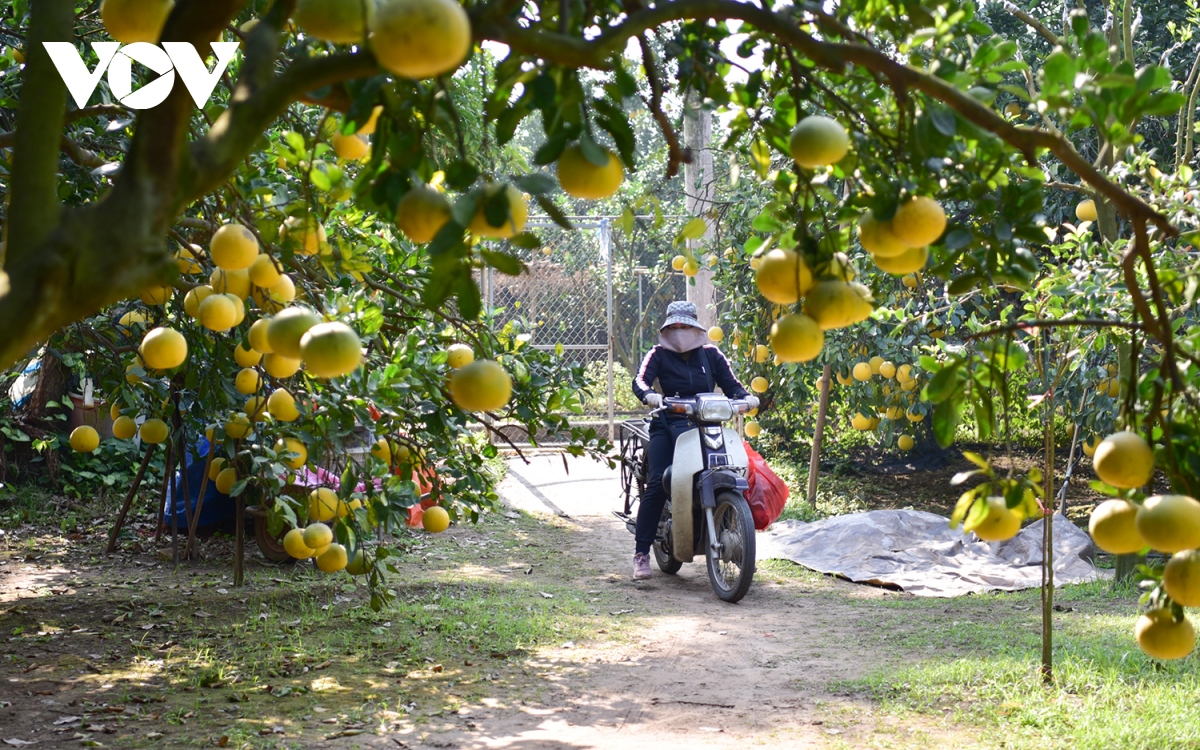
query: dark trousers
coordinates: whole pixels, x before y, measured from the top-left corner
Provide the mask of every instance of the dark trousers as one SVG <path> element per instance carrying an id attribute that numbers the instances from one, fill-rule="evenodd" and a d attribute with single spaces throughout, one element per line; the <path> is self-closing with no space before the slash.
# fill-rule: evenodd
<path id="1" fill-rule="evenodd" d="M 668 494 L 662 485 L 662 475 L 672 462 L 675 442 L 679 435 L 691 428 L 690 422 L 684 418 L 664 418 L 660 415 L 652 420 L 649 432 L 650 438 L 646 459 L 648 463 L 648 482 L 639 504 L 635 537 L 636 541 L 635 552 L 648 553 L 655 539 L 659 523 Z"/>

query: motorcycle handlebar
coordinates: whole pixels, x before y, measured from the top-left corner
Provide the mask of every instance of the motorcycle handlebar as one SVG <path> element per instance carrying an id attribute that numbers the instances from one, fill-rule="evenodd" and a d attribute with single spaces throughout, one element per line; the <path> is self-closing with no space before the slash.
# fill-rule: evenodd
<path id="1" fill-rule="evenodd" d="M 683 398 L 665 397 L 662 406 L 651 410 L 647 416 L 653 417 L 664 411 L 688 415 L 694 414 L 695 398 Z M 744 414 L 750 410 L 749 403 L 743 399 L 728 399 L 735 414 Z M 685 407 L 678 411 L 671 407 Z"/>

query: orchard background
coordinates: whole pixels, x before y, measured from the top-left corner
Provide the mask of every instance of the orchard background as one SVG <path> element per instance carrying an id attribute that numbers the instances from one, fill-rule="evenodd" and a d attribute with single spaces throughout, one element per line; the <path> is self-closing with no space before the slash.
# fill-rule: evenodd
<path id="1" fill-rule="evenodd" d="M 355 572 L 371 610 L 394 608 L 417 526 L 437 531 L 494 514 L 512 423 L 575 456 L 607 456 L 607 433 L 578 420 L 606 387 L 598 371 L 558 351 L 529 346 L 537 321 L 486 307 L 478 282 L 483 268 L 519 279 L 549 233 L 572 231 L 572 217 L 613 217 L 616 284 L 625 301 L 643 274 L 653 291 L 643 309 L 618 308 L 612 345 L 625 374 L 640 361 L 638 329 L 653 325 L 680 274 L 703 305 L 736 372 L 764 401 L 744 431 L 793 486 L 787 518 L 905 505 L 942 512 L 966 530 L 1003 536 L 1055 506 L 1081 525 L 1107 496 L 1091 526 L 1132 612 L 1141 607 L 1137 641 L 1150 655 L 1193 665 L 1194 632 L 1183 607 L 1198 606 L 1200 495 L 1200 353 L 1195 324 L 1198 283 L 1195 114 L 1200 83 L 1196 8 L 1175 2 L 969 3 L 906 0 L 754 5 L 723 0 L 453 4 L 447 0 L 87 2 L 3 2 L 0 131 L 4 235 L 0 281 L 0 356 L 6 390 L 39 355 L 39 381 L 26 403 L 0 416 L 3 519 L 14 529 L 53 523 L 65 535 L 108 526 L 126 497 L 157 526 L 161 487 L 184 451 L 205 465 L 202 482 L 259 508 L 272 536 L 296 527 L 289 551 L 340 577 Z M 85 107 L 74 103 L 40 43 L 74 40 L 91 70 L 97 59 L 88 42 L 237 41 L 242 49 L 203 108 L 178 84 L 163 104 L 141 112 L 122 105 L 105 78 Z M 114 439 L 68 429 L 72 393 L 89 380 L 114 421 Z M 690 184 L 683 173 L 702 156 L 685 135 L 702 110 L 712 117 L 712 169 Z M 1053 684 L 1053 579 L 1042 589 L 1040 679 Z M 428 10 L 429 26 L 412 32 L 412 8 Z M 821 413 L 821 461 L 808 462 Z M 531 217 L 557 223 L 556 230 L 525 229 Z M 173 549 L 175 562 L 209 547 Z"/>

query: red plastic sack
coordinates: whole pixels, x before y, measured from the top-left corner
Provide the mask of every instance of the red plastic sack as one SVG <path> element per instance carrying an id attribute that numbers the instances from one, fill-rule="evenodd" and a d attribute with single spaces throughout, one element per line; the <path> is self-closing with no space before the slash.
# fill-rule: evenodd
<path id="1" fill-rule="evenodd" d="M 748 442 L 744 441 L 744 446 L 749 462 L 747 481 L 749 486 L 745 498 L 751 510 L 756 530 L 764 530 L 780 516 L 788 499 L 789 491 L 785 483 L 773 472 L 764 459 Z"/>

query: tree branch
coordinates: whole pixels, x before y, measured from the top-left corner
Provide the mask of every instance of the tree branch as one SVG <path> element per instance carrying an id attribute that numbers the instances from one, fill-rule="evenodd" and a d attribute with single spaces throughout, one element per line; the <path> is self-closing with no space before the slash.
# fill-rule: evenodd
<path id="1" fill-rule="evenodd" d="M 1012 15 L 1016 17 L 1025 23 L 1053 45 L 1059 45 L 1060 39 L 1051 31 L 1046 26 L 1009 0 L 1001 0 L 1003 7 Z"/>
<path id="2" fill-rule="evenodd" d="M 662 109 L 662 100 L 663 88 L 656 60 L 646 36 L 643 34 L 638 36 L 642 54 L 643 64 L 651 90 L 651 97 L 648 107 L 652 115 L 658 124 L 667 142 L 668 153 L 666 177 L 671 178 L 678 174 L 679 164 L 686 160 L 686 155 L 680 147 L 678 136 L 668 117 Z"/>

